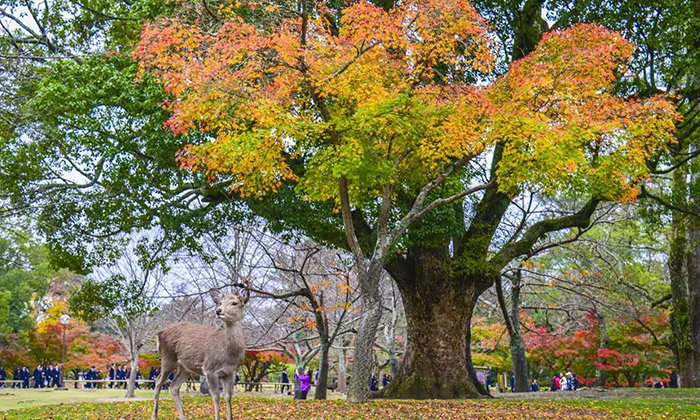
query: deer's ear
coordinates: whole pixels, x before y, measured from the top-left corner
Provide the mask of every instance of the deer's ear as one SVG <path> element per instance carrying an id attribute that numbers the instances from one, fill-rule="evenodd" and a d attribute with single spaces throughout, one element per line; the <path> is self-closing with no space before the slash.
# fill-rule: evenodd
<path id="1" fill-rule="evenodd" d="M 219 305 L 220 302 L 222 297 L 220 292 L 219 290 L 215 288 L 211 288 L 209 291 L 210 296 L 216 305 Z"/>
<path id="2" fill-rule="evenodd" d="M 247 287 L 240 291 L 239 295 L 241 299 L 244 304 L 247 304 L 250 298 L 250 291 Z"/>

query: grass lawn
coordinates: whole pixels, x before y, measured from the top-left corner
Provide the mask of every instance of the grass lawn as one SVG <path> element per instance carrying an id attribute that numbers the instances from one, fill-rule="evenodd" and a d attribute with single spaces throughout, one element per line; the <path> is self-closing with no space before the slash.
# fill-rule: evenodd
<path id="1" fill-rule="evenodd" d="M 125 391 L 121 389 L 102 389 L 98 390 L 80 389 L 58 390 L 34 389 L 24 390 L 0 389 L 0 412 L 12 409 L 27 408 L 41 406 L 63 404 L 72 404 L 84 402 L 92 402 L 109 399 L 123 397 Z M 137 390 L 136 394 L 138 398 L 152 398 L 153 393 L 150 391 L 141 391 Z"/>
<path id="2" fill-rule="evenodd" d="M 402 420 L 406 419 L 505 420 L 559 420 L 563 419 L 592 420 L 700 420 L 700 392 L 684 390 L 628 390 L 624 392 L 611 391 L 607 392 L 548 393 L 529 394 L 525 397 L 514 395 L 489 400 L 467 401 L 402 401 L 376 400 L 366 404 L 352 405 L 341 400 L 317 401 L 295 401 L 287 399 L 236 397 L 234 404 L 234 419 L 274 420 L 287 419 L 296 420 Z M 86 400 L 107 399 L 121 396 L 121 391 L 53 391 L 56 395 L 46 392 L 26 393 L 21 406 L 60 403 L 56 406 L 39 406 L 0 412 L 0 420 L 71 419 L 132 420 L 149 418 L 152 406 L 150 401 L 79 403 Z M 198 420 L 211 419 L 213 414 L 211 399 L 204 397 L 192 397 L 184 399 L 185 409 L 189 419 Z M 167 420 L 177 418 L 172 400 L 166 398 L 160 411 L 162 419 Z M 0 407 L 7 408 L 6 395 L 1 395 Z M 150 392 L 142 391 L 141 397 L 150 397 Z M 21 400 L 13 399 L 15 405 Z"/>

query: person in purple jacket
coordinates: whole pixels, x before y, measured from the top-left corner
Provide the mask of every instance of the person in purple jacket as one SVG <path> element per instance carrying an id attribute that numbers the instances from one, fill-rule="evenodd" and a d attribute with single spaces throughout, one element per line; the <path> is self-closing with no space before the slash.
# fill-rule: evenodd
<path id="1" fill-rule="evenodd" d="M 306 399 L 309 391 L 310 390 L 311 372 L 310 370 L 306 370 L 306 372 L 302 374 L 298 373 L 295 374 L 296 378 L 299 382 L 300 386 L 299 388 L 300 392 L 299 395 L 299 399 L 304 400 Z"/>

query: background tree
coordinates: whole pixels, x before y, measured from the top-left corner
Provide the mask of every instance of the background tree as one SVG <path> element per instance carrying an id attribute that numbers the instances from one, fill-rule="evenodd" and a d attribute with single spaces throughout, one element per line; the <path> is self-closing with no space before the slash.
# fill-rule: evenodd
<path id="1" fill-rule="evenodd" d="M 700 286 L 697 282 L 695 249 L 699 248 L 692 243 L 698 236 L 697 186 L 695 173 L 697 168 L 699 115 L 698 110 L 699 87 L 697 46 L 700 21 L 700 10 L 695 2 L 649 1 L 636 2 L 622 0 L 609 4 L 595 2 L 588 7 L 583 7 L 575 14 L 578 20 L 596 21 L 621 31 L 638 45 L 632 68 L 635 75 L 632 85 L 643 95 L 652 95 L 662 89 L 674 93 L 678 110 L 685 118 L 679 123 L 674 142 L 666 153 L 658 154 L 648 162 L 655 180 L 642 193 L 651 223 L 659 223 L 661 214 L 671 216 L 673 235 L 668 263 L 671 283 L 672 307 L 671 321 L 674 332 L 674 348 L 682 387 L 700 387 L 700 313 L 694 309 L 700 307 Z"/>
<path id="2" fill-rule="evenodd" d="M 593 351 L 582 359 L 594 358 L 595 350 L 630 349 L 611 337 L 618 333 L 620 326 L 629 323 L 640 330 L 632 334 L 639 343 L 646 343 L 645 351 L 656 355 L 669 351 L 668 324 L 665 329 L 657 320 L 665 318 L 665 311 L 658 307 L 668 293 L 663 263 L 665 238 L 647 230 L 637 219 L 635 208 L 629 207 L 611 212 L 582 238 L 572 244 L 563 236 L 561 241 L 569 243 L 519 268 L 523 275 L 521 285 L 522 301 L 519 308 L 529 314 L 530 322 L 523 327 L 532 347 L 537 339 L 532 335 L 542 326 L 544 335 L 556 330 L 565 335 L 572 330 L 588 331 L 584 344 Z M 606 369 L 599 369 L 595 374 L 598 386 L 605 386 Z M 579 372 L 591 377 L 588 367 L 578 366 Z M 546 341 L 560 341 L 555 337 L 549 336 Z M 658 356 L 659 361 L 666 359 Z"/>
<path id="3" fill-rule="evenodd" d="M 26 231 L 7 230 L 2 229 L 3 234 L 0 238 L 0 317 L 1 321 L 0 330 L 3 336 L 7 334 L 18 334 L 30 330 L 36 322 L 32 317 L 34 303 L 40 302 L 49 289 L 50 282 L 57 272 L 49 264 L 49 251 Z"/>
<path id="4" fill-rule="evenodd" d="M 159 254 L 150 254 L 147 247 L 135 241 L 121 254 L 125 255 L 113 265 L 96 272 L 71 294 L 70 300 L 71 308 L 76 315 L 82 319 L 93 322 L 100 319 L 106 329 L 121 339 L 121 346 L 130 363 L 130 375 L 125 398 L 133 398 L 140 354 L 150 344 L 155 348 L 156 333 L 164 326 L 164 321 L 157 310 L 157 297 L 167 270 L 163 265 L 163 256 Z"/>
<path id="5" fill-rule="evenodd" d="M 269 373 L 278 373 L 286 369 L 286 363 L 292 362 L 289 358 L 281 352 L 267 351 L 247 351 L 241 366 L 246 379 L 245 391 L 251 391 L 255 388 L 255 384 L 263 381 Z"/>
<path id="6" fill-rule="evenodd" d="M 283 300 L 285 319 L 289 327 L 298 331 L 304 329 L 311 330 L 313 334 L 303 334 L 304 344 L 310 349 L 307 353 L 303 353 L 299 344 L 294 342 L 298 334 L 292 333 L 293 340 L 291 348 L 284 343 L 290 337 L 286 333 L 281 341 L 284 351 L 299 356 L 306 354 L 299 362 L 298 367 L 305 367 L 308 356 L 318 354 L 318 376 L 315 380 L 315 399 L 326 399 L 331 348 L 340 337 L 353 332 L 353 328 L 359 318 L 356 305 L 358 298 L 356 277 L 348 257 L 332 250 L 324 250 L 312 243 L 302 244 L 295 246 L 286 245 L 268 238 L 264 249 L 273 270 L 273 275 L 260 278 L 255 277 L 247 282 L 248 288 L 261 296 Z"/>
<path id="7" fill-rule="evenodd" d="M 18 333 L 12 333 L 2 336 L 3 342 L 0 351 L 0 359 L 6 367 L 59 364 L 62 358 L 64 326 L 59 322 L 61 315 L 72 312 L 67 301 L 68 288 L 80 281 L 80 276 L 76 276 L 66 270 L 59 270 L 51 279 L 45 294 L 30 302 L 31 311 L 27 317 L 31 320 L 31 327 L 21 329 Z M 81 320 L 74 318 L 65 329 L 66 357 L 65 372 L 66 378 L 70 378 L 76 370 L 87 370 L 91 366 L 106 366 L 114 362 L 123 363 L 124 357 L 120 350 L 117 338 L 102 332 Z"/>
<path id="8" fill-rule="evenodd" d="M 378 337 L 375 345 L 386 357 L 386 361 L 379 366 L 380 371 L 388 367 L 392 378 L 397 375 L 400 365 L 400 360 L 405 352 L 406 328 L 406 321 L 399 290 L 389 276 L 386 276 L 380 285 L 382 291 L 384 312 L 379 328 L 382 332 Z"/>

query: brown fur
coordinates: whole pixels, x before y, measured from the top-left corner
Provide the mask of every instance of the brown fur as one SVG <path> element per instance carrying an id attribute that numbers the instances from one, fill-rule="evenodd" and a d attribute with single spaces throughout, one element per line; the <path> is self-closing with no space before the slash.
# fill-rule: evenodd
<path id="1" fill-rule="evenodd" d="M 180 419 L 186 420 L 179 394 L 180 386 L 189 379 L 190 375 L 206 375 L 214 402 L 216 420 L 220 420 L 219 393 L 219 384 L 221 380 L 226 399 L 228 420 L 232 419 L 231 404 L 231 396 L 237 370 L 245 354 L 246 343 L 241 324 L 245 304 L 248 299 L 237 295 L 231 295 L 221 298 L 216 291 L 211 291 L 212 297 L 217 305 L 216 312 L 218 318 L 224 321 L 225 328 L 221 330 L 213 327 L 184 322 L 170 325 L 158 333 L 158 344 L 161 361 L 161 371 L 156 382 L 156 387 L 152 420 L 157 420 L 159 395 L 162 385 L 173 371 L 178 370 L 170 386 Z"/>

